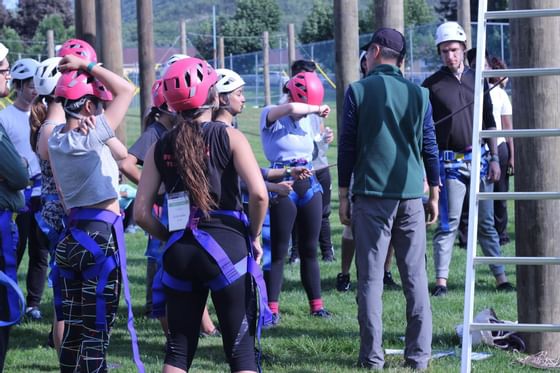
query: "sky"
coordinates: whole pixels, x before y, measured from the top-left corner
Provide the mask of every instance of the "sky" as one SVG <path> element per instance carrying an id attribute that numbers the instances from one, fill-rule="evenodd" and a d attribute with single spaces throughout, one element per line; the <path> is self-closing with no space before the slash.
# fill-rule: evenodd
<path id="1" fill-rule="evenodd" d="M 11 9 L 15 8 L 17 4 L 17 0 L 2 0 L 3 3 L 7 9 Z"/>

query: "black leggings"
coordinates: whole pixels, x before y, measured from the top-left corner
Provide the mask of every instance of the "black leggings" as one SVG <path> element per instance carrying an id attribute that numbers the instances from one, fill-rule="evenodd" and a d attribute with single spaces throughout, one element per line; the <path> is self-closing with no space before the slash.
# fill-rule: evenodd
<path id="1" fill-rule="evenodd" d="M 321 227 L 323 206 L 321 193 L 315 193 L 311 199 L 304 205 L 299 207 L 288 197 L 278 197 L 270 208 L 271 254 L 271 270 L 265 272 L 265 277 L 269 302 L 278 302 L 283 280 L 283 270 L 285 258 L 287 254 L 292 230 L 295 222 L 298 239 L 298 248 L 300 259 L 300 272 L 301 280 L 309 300 L 321 299 L 320 271 L 317 256 L 317 243 Z M 296 185 L 294 183 L 294 190 L 299 193 Z"/>
<path id="2" fill-rule="evenodd" d="M 29 264 L 26 279 L 26 286 L 27 290 L 26 303 L 28 307 L 37 307 L 40 305 L 46 281 L 48 268 L 49 246 L 48 239 L 38 226 L 34 216 L 34 211 L 39 211 L 41 207 L 40 196 L 31 197 L 31 209 L 26 212 L 18 214 L 16 221 L 18 227 L 19 241 L 17 251 L 17 261 L 18 269 L 24 255 L 26 247 L 28 247 Z"/>
<path id="3" fill-rule="evenodd" d="M 89 280 L 77 279 L 70 280 L 60 277 L 62 296 L 62 309 L 64 320 L 64 331 L 59 359 L 61 372 L 74 372 L 78 365 L 80 373 L 99 373 L 107 371 L 105 356 L 108 348 L 110 332 L 114 324 L 120 293 L 120 271 L 118 267 L 109 274 L 107 283 L 104 289 L 104 296 L 106 304 L 106 318 L 107 330 L 96 330 L 96 289 L 99 279 L 97 276 Z M 56 249 L 56 263 L 59 268 L 74 271 L 78 275 L 95 264 L 95 260 L 92 254 L 77 242 L 72 235 L 67 235 L 58 245 Z M 89 234 L 99 245 L 106 256 L 113 256 L 117 250 L 110 224 L 94 221 L 80 221 L 77 226 Z"/>
<path id="4" fill-rule="evenodd" d="M 163 266 L 166 272 L 175 277 L 193 283 L 193 292 L 181 292 L 165 287 L 169 330 L 165 364 L 185 370 L 190 369 L 197 347 L 202 315 L 209 291 L 203 284 L 217 277 L 221 272 L 215 261 L 195 240 L 190 231 L 186 231 L 183 238 L 169 248 L 164 255 Z M 245 275 L 230 285 L 217 291 L 212 291 L 211 296 L 220 325 L 226 358 L 232 371 L 248 370 L 257 372 L 254 343 L 256 324 L 256 300 L 253 282 L 249 275 Z M 210 234 L 224 250 L 234 264 L 248 255 L 248 250 L 244 227 L 239 221 L 225 217 L 222 221 L 227 221 L 227 225 L 220 223 L 214 218 L 212 224 L 199 224 L 199 228 Z"/>

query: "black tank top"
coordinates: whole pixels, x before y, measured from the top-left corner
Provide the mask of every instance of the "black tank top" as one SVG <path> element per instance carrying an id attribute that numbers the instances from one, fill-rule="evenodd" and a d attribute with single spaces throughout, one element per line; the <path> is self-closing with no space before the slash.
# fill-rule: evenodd
<path id="1" fill-rule="evenodd" d="M 235 169 L 227 132 L 227 125 L 221 122 L 207 122 L 201 125 L 202 134 L 207 148 L 206 164 L 211 196 L 217 205 L 217 209 L 241 211 L 242 207 L 238 175 Z M 154 158 L 156 166 L 162 178 L 167 194 L 186 190 L 176 167 L 176 159 L 174 153 L 174 145 L 177 134 L 177 126 L 174 129 L 166 133 L 156 144 L 154 152 Z"/>

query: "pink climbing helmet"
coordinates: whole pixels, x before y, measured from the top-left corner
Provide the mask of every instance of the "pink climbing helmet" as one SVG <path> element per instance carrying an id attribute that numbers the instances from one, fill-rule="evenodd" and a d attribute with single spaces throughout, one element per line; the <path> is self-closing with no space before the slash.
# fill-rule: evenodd
<path id="1" fill-rule="evenodd" d="M 63 43 L 63 44 L 58 52 L 58 56 L 61 57 L 71 54 L 75 55 L 90 62 L 94 62 L 97 63 L 97 57 L 96 53 L 94 49 L 90 44 L 85 41 L 78 39 L 70 39 Z"/>
<path id="2" fill-rule="evenodd" d="M 310 105 L 322 105 L 324 94 L 324 88 L 317 74 L 313 72 L 300 72 L 290 79 L 287 84 L 286 87 L 290 93 L 291 98 L 295 102 L 306 103 Z"/>

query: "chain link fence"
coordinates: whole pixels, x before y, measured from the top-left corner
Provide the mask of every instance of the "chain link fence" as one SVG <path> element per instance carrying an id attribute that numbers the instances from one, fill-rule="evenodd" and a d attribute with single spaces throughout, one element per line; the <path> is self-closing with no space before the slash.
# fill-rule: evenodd
<path id="1" fill-rule="evenodd" d="M 418 84 L 440 67 L 441 61 L 437 53 L 435 43 L 435 32 L 438 24 L 432 24 L 405 28 L 405 35 L 407 42 L 407 56 L 405 62 L 404 73 L 405 77 Z M 263 58 L 263 52 L 258 52 L 225 56 L 225 67 L 235 71 L 240 74 L 246 83 L 245 90 L 245 96 L 249 105 L 258 106 L 264 105 Z M 330 101 L 335 101 L 336 94 L 334 84 L 336 80 L 335 69 L 335 49 L 334 40 L 313 43 L 296 45 L 296 58 L 313 60 L 319 65 L 320 75 L 325 87 L 325 100 Z M 278 101 L 282 95 L 282 88 L 289 76 L 288 50 L 285 43 L 282 48 L 270 48 L 269 59 L 269 74 L 271 97 L 273 103 Z M 487 49 L 490 54 L 499 57 L 509 65 L 509 40 L 509 25 L 505 23 L 488 23 L 487 35 Z M 370 40 L 372 34 L 362 34 L 359 38 L 360 46 Z M 477 23 L 472 23 L 473 45 L 476 44 L 476 33 Z M 210 60 L 210 64 L 217 65 L 214 60 Z M 130 75 L 136 77 L 138 73 Z"/>

